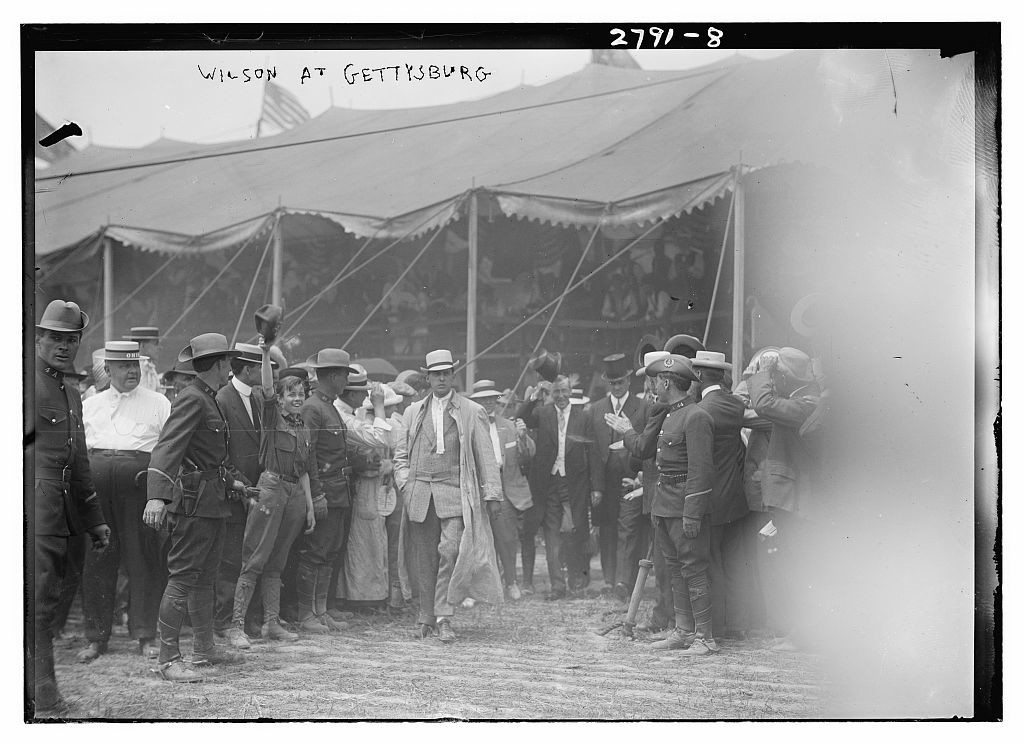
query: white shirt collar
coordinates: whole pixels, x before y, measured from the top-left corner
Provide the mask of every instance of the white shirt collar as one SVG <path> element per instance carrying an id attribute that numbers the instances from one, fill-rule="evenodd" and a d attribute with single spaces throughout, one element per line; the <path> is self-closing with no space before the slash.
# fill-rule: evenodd
<path id="1" fill-rule="evenodd" d="M 627 390 L 627 393 L 620 398 L 616 398 L 610 391 L 607 395 L 613 405 L 613 408 L 620 409 L 624 406 L 628 399 L 629 395 Z"/>
<path id="2" fill-rule="evenodd" d="M 442 397 L 438 397 L 435 395 L 431 394 L 432 401 L 432 405 L 438 405 L 443 406 L 447 404 L 451 401 L 454 394 L 454 390 L 451 390 L 446 396 Z"/>
<path id="3" fill-rule="evenodd" d="M 701 400 L 709 393 L 716 390 L 721 390 L 721 386 L 717 384 L 708 387 L 704 389 L 701 393 Z"/>
<path id="4" fill-rule="evenodd" d="M 137 385 L 132 391 L 122 392 L 118 391 L 112 384 L 108 389 L 111 396 L 118 399 L 122 399 L 132 397 L 140 389 L 141 385 Z"/>
<path id="5" fill-rule="evenodd" d="M 236 377 L 232 377 L 231 382 L 240 395 L 247 397 L 251 397 L 252 387 L 242 382 Z"/>

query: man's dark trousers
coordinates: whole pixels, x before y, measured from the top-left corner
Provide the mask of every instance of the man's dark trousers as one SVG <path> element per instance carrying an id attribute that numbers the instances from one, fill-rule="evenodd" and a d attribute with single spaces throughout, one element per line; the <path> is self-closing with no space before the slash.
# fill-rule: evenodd
<path id="1" fill-rule="evenodd" d="M 687 538 L 683 531 L 683 518 L 659 517 L 657 521 L 657 543 L 663 553 L 671 580 L 677 626 L 688 632 L 696 630 L 710 636 L 711 616 L 710 583 L 708 577 L 708 569 L 710 562 L 710 532 L 707 518 L 702 519 L 697 538 Z"/>
<path id="2" fill-rule="evenodd" d="M 145 473 L 149 463 L 149 454 L 140 452 L 111 451 L 90 454 L 90 466 L 101 507 L 111 530 L 109 545 L 103 551 L 87 551 L 83 575 L 83 605 L 87 641 L 105 643 L 109 640 L 117 595 L 118 571 L 123 562 L 129 581 L 128 627 L 132 639 L 153 639 L 156 635 L 159 607 L 167 576 L 161 533 L 146 526 L 142 519 L 147 499 Z"/>
<path id="3" fill-rule="evenodd" d="M 159 624 L 160 650 L 159 663 L 166 663 L 180 657 L 177 639 L 186 613 L 190 618 L 195 639 L 194 648 L 201 652 L 207 652 L 213 647 L 213 622 L 214 588 L 218 566 L 221 560 L 226 526 L 225 518 L 190 517 L 171 513 L 168 517 L 171 536 L 167 561 L 168 579 L 161 603 Z"/>
<path id="4" fill-rule="evenodd" d="M 564 592 L 567 586 L 560 567 L 564 557 L 570 589 L 575 590 L 582 588 L 585 579 L 586 565 L 585 553 L 589 532 L 587 506 L 584 499 L 570 500 L 567 477 L 552 475 L 549 482 L 544 515 L 544 538 L 550 585 L 553 592 Z M 573 528 L 571 532 L 563 534 L 561 530 L 567 506 L 571 515 Z"/>

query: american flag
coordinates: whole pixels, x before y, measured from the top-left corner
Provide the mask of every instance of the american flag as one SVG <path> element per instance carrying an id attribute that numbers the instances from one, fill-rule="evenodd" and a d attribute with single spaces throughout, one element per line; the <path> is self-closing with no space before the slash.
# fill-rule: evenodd
<path id="1" fill-rule="evenodd" d="M 312 118 L 295 96 L 284 88 L 267 80 L 265 86 L 264 99 L 260 119 L 257 126 L 257 137 L 266 123 L 272 125 L 281 131 L 289 129 Z"/>

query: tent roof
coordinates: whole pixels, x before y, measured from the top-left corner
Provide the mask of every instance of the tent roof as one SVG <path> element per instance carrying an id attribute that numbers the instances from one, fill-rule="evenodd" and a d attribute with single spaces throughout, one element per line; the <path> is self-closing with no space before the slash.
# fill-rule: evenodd
<path id="1" fill-rule="evenodd" d="M 458 216 L 464 194 L 474 187 L 493 191 L 506 214 L 560 224 L 592 225 L 603 215 L 612 224 L 637 225 L 691 209 L 721 194 L 730 184 L 730 168 L 740 161 L 755 168 L 793 160 L 820 162 L 837 150 L 832 136 L 838 123 L 834 80 L 822 73 L 824 52 L 806 51 L 758 62 L 735 56 L 721 63 L 683 71 L 643 71 L 593 65 L 542 86 L 519 88 L 475 101 L 414 109 L 356 110 L 333 108 L 288 132 L 256 140 L 204 145 L 162 139 L 141 148 L 89 147 L 62 160 L 59 174 L 81 174 L 60 181 L 54 168 L 36 174 L 36 253 L 42 255 L 77 244 L 104 225 L 118 226 L 109 233 L 120 242 L 152 250 L 208 250 L 238 243 L 267 227 L 262 217 L 282 206 L 290 212 L 322 214 L 358 235 L 396 236 L 426 231 Z M 86 172 L 194 156 L 199 159 L 90 174 Z M 861 67 L 871 68 L 882 52 L 857 52 Z"/>

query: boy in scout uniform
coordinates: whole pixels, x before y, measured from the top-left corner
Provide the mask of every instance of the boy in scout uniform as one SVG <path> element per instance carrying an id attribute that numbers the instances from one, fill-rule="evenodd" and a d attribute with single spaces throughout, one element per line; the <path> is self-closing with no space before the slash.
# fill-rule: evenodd
<path id="1" fill-rule="evenodd" d="M 217 390 L 227 382 L 231 359 L 242 353 L 231 349 L 222 334 L 208 333 L 195 337 L 178 355 L 179 362 L 191 361 L 197 377 L 177 396 L 151 457 L 148 476 L 148 501 L 142 518 L 146 525 L 160 530 L 166 518 L 170 528 L 170 546 L 167 561 L 168 581 L 161 600 L 158 627 L 160 647 L 157 672 L 163 679 L 176 682 L 196 682 L 204 676 L 183 662 L 179 648 L 180 630 L 187 612 L 194 633 L 193 665 L 209 665 L 215 661 L 213 635 L 214 585 L 230 513 L 226 490 L 242 491 L 245 486 L 226 469 L 228 437 L 227 423 L 215 399 Z"/>
<path id="2" fill-rule="evenodd" d="M 719 651 L 712 632 L 712 612 L 708 571 L 710 556 L 710 533 L 709 518 L 714 471 L 712 452 L 714 434 L 712 418 L 705 410 L 688 402 L 687 391 L 698 379 L 688 359 L 680 355 L 671 354 L 648 365 L 648 375 L 656 375 L 658 400 L 669 405 L 659 430 L 656 418 L 651 420 L 643 435 L 638 435 L 625 417 L 607 416 L 609 426 L 624 433 L 625 448 L 646 458 L 655 457 L 659 476 L 652 512 L 656 523 L 656 538 L 671 575 L 676 621 L 676 626 L 667 638 L 652 645 L 652 649 L 681 649 L 685 656 L 707 655 Z"/>

